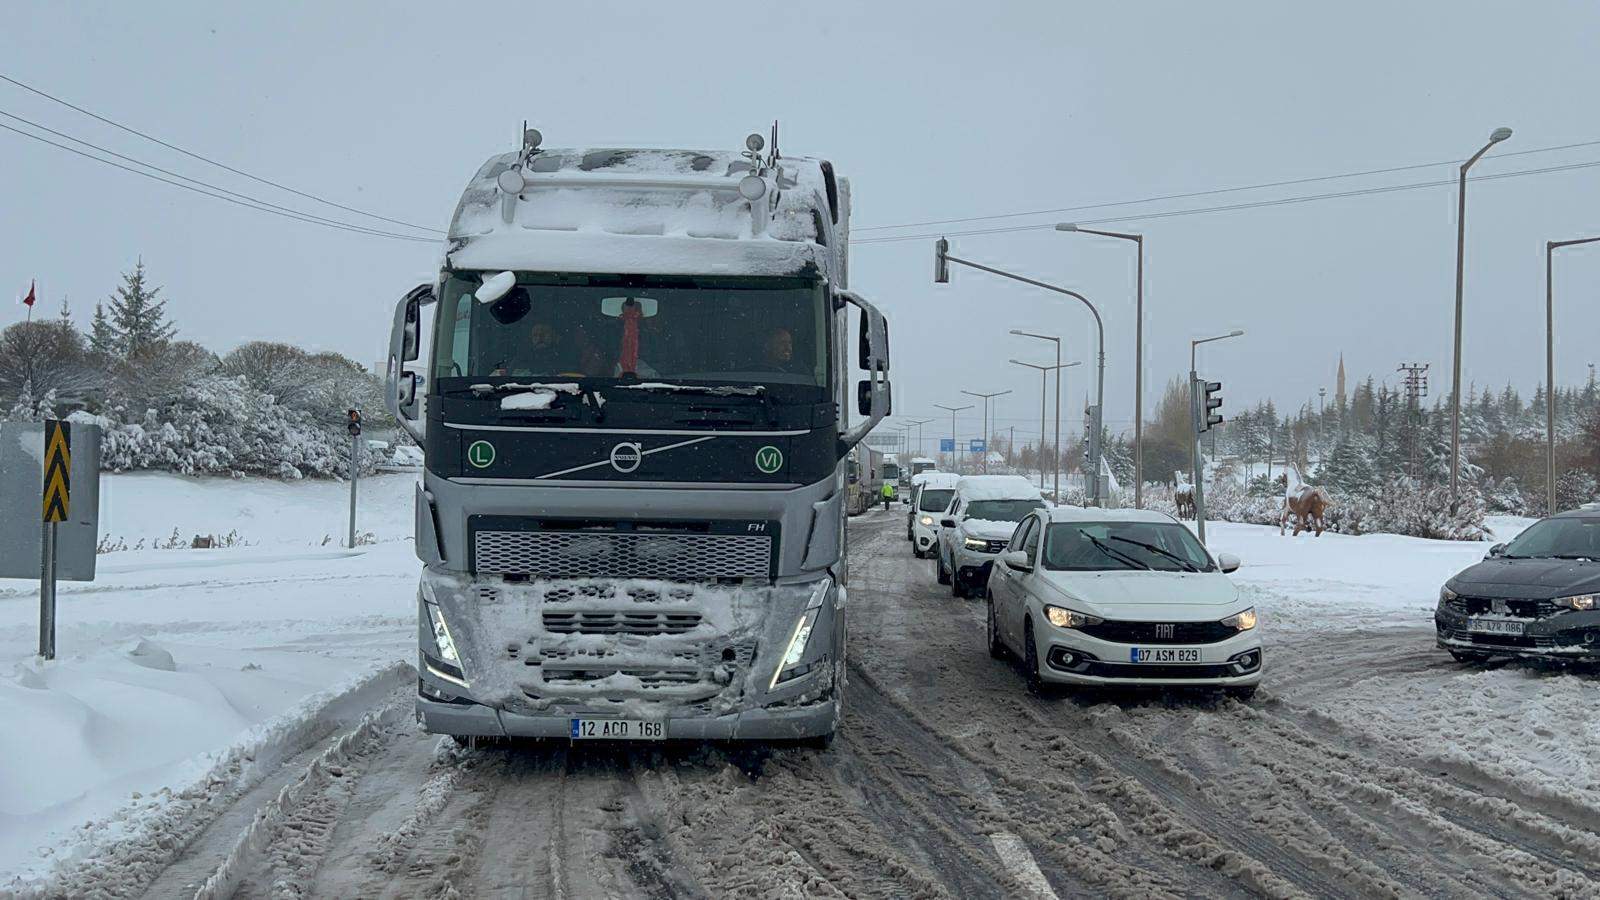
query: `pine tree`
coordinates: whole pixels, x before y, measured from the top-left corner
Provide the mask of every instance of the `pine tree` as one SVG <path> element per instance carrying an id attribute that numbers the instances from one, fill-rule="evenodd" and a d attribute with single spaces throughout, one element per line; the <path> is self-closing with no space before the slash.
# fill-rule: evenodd
<path id="1" fill-rule="evenodd" d="M 91 329 L 89 338 L 91 350 L 97 354 L 108 356 L 114 355 L 117 351 L 118 341 L 109 320 L 104 311 L 103 304 L 97 302 L 91 325 Z"/>
<path id="2" fill-rule="evenodd" d="M 69 303 L 67 297 L 63 296 L 59 318 L 64 325 L 71 325 L 71 315 Z"/>
<path id="3" fill-rule="evenodd" d="M 123 274 L 124 282 L 110 299 L 111 330 L 115 340 L 115 349 L 120 356 L 130 359 L 142 357 L 155 347 L 171 339 L 176 333 L 176 327 L 166 321 L 165 310 L 166 300 L 158 299 L 161 288 L 146 286 L 144 266 L 141 258 L 132 272 Z"/>

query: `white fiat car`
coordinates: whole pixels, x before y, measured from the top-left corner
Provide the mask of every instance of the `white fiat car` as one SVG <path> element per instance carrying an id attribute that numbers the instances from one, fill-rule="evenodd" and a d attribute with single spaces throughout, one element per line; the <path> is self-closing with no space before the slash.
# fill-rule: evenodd
<path id="1" fill-rule="evenodd" d="M 1021 659 L 1030 688 L 1038 690 L 1050 684 L 1184 686 L 1220 687 L 1242 699 L 1252 696 L 1263 675 L 1263 654 L 1256 613 L 1225 574 L 1239 568 L 1239 560 L 1228 553 L 1213 558 L 1182 523 L 1155 511 L 1060 507 L 1034 512 L 1022 521 L 990 574 L 986 637 L 991 655 L 999 658 L 1009 652 Z"/>

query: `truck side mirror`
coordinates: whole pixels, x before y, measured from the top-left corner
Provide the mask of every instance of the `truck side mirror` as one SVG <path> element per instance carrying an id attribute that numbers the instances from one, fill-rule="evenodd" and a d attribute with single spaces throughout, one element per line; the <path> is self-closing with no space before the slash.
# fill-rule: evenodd
<path id="1" fill-rule="evenodd" d="M 857 387 L 857 410 L 863 416 L 873 416 L 873 383 L 869 380 L 860 380 Z M 892 415 L 892 393 L 887 378 L 880 383 L 884 403 L 883 416 Z"/>
<path id="2" fill-rule="evenodd" d="M 389 411 L 407 432 L 420 443 L 423 439 L 422 421 L 416 409 L 418 375 L 408 370 L 406 364 L 417 360 L 420 355 L 421 308 L 436 301 L 430 284 L 422 284 L 411 290 L 397 302 L 391 334 L 389 357 L 387 361 L 385 404 Z"/>

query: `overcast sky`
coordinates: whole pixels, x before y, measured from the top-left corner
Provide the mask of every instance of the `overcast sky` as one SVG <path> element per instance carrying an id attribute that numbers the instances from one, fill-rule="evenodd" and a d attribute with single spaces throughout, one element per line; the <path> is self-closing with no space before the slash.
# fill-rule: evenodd
<path id="1" fill-rule="evenodd" d="M 0 0 L 7 35 L 0 73 L 240 169 L 394 219 L 443 227 L 465 182 L 488 155 L 511 149 L 524 117 L 543 130 L 548 146 L 655 146 L 738 149 L 745 134 L 779 118 L 784 151 L 829 157 L 853 183 L 856 239 L 1117 217 L 1454 178 L 1454 166 L 1103 209 L 888 231 L 865 227 L 1061 208 L 1465 158 L 1500 124 L 1516 129 L 1500 154 L 1600 140 L 1589 91 L 1600 77 L 1600 8 L 1590 3 L 1151 3 L 471 4 L 443 14 L 432 4 L 308 3 L 226 10 L 216 3 L 49 4 Z M 1201 366 L 1233 404 L 1269 396 L 1292 409 L 1332 384 L 1340 351 L 1352 376 L 1390 376 L 1401 361 L 1431 362 L 1435 394 L 1449 389 L 1456 191 L 1446 186 L 1099 226 L 1146 233 L 1146 405 L 1187 366 L 1188 339 L 1243 327 L 1247 336 L 1202 350 Z M 141 254 L 185 337 L 222 351 L 250 339 L 274 339 L 343 352 L 370 364 L 382 356 L 394 299 L 436 269 L 439 246 L 327 230 L 202 198 L 0 131 L 0 286 L 18 294 L 37 276 L 51 315 L 65 293 L 81 322 Z M 959 269 L 949 286 L 931 284 L 932 240 L 855 245 L 851 285 L 876 301 L 893 320 L 896 410 L 912 416 L 963 402 L 959 390 L 1016 392 L 998 406 L 999 424 L 1036 432 L 1039 377 L 1006 359 L 1045 360 L 1047 345 L 1006 335 L 1014 327 L 1068 338 L 1070 410 L 1080 410 L 1094 355 L 1089 315 L 1053 295 Z M 1543 241 L 1600 234 L 1600 167 L 1479 182 L 1470 187 L 1464 378 L 1531 391 L 1543 374 Z M 1132 421 L 1133 245 L 1045 231 L 951 237 L 953 253 L 1073 287 L 1097 301 L 1107 318 L 1107 423 L 1118 429 Z M 0 82 L 0 110 L 184 173 L 311 213 L 403 232 L 214 170 Z M 1558 257 L 1558 382 L 1579 382 L 1600 357 L 1600 244 Z M 1600 161 L 1600 145 L 1483 160 L 1474 175 Z M 0 325 L 21 317 L 23 307 L 0 304 Z"/>

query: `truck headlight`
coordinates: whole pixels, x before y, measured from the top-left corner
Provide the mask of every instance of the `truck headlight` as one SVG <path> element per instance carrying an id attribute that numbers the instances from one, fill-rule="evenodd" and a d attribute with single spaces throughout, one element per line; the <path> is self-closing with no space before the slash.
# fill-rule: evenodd
<path id="1" fill-rule="evenodd" d="M 817 585 L 808 601 L 808 606 L 797 621 L 786 646 L 783 656 L 769 684 L 769 691 L 778 684 L 806 674 L 810 669 L 800 665 L 805 653 L 823 602 L 829 594 L 832 584 L 830 580 L 824 580 Z"/>
<path id="2" fill-rule="evenodd" d="M 1445 586 L 1440 588 L 1439 597 L 1440 602 L 1448 602 L 1456 600 L 1459 595 L 1454 591 Z"/>
<path id="3" fill-rule="evenodd" d="M 932 516 L 924 515 L 919 518 L 919 523 L 925 527 L 932 527 L 934 523 Z"/>
<path id="4" fill-rule="evenodd" d="M 1240 632 L 1251 630 L 1255 628 L 1257 623 L 1257 614 L 1253 607 L 1220 620 L 1222 624 L 1236 628 Z"/>
<path id="5" fill-rule="evenodd" d="M 1102 618 L 1056 606 L 1046 605 L 1044 609 L 1045 616 L 1051 624 L 1061 628 L 1078 628 L 1088 625 L 1098 624 L 1104 621 Z"/>
<path id="6" fill-rule="evenodd" d="M 969 537 L 964 539 L 964 545 L 967 549 L 976 550 L 986 550 L 988 545 L 987 540 L 972 538 Z"/>
<path id="7" fill-rule="evenodd" d="M 423 605 L 428 615 L 437 647 L 443 660 L 459 667 L 460 659 L 455 644 L 440 609 L 436 604 L 425 601 Z"/>
<path id="8" fill-rule="evenodd" d="M 1556 606 L 1579 611 L 1592 610 L 1596 608 L 1597 594 L 1585 594 L 1558 598 L 1553 601 Z"/>

